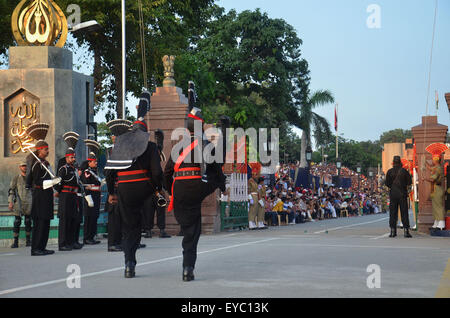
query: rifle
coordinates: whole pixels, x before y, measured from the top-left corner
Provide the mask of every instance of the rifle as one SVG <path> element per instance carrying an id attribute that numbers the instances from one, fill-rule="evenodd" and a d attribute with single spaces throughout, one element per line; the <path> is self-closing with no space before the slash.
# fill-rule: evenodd
<path id="1" fill-rule="evenodd" d="M 52 187 L 57 184 L 58 184 L 63 180 L 59 177 L 56 177 L 51 171 L 51 170 L 47 168 L 36 154 L 29 148 L 27 150 L 32 154 L 39 163 L 49 174 L 52 178 L 52 180 L 44 180 L 43 183 L 43 189 L 45 190 Z"/>
<path id="2" fill-rule="evenodd" d="M 86 195 L 84 188 L 84 184 L 81 181 L 78 173 L 79 169 L 74 166 L 75 171 L 75 175 L 78 186 L 79 186 L 82 197 L 86 200 L 89 207 L 94 207 L 94 203 L 91 195 Z"/>

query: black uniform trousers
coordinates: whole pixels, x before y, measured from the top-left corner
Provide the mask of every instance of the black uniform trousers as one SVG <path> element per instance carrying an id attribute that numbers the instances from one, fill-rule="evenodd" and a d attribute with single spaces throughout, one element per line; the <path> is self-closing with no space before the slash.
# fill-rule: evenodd
<path id="1" fill-rule="evenodd" d="M 78 228 L 80 223 L 79 220 L 79 213 L 78 198 L 76 193 L 69 193 L 61 192 L 59 198 L 59 209 L 58 213 L 59 217 L 59 224 L 58 243 L 59 247 L 72 247 L 74 244 Z"/>
<path id="2" fill-rule="evenodd" d="M 81 225 L 83 222 L 83 197 L 79 195 L 77 195 L 77 214 L 75 219 L 74 232 L 74 243 L 79 243 L 80 233 L 81 229 Z"/>
<path id="3" fill-rule="evenodd" d="M 195 265 L 197 257 L 197 248 L 201 232 L 201 206 L 202 202 L 206 197 L 214 192 L 218 188 L 218 184 L 215 182 L 204 182 L 200 179 L 196 179 L 192 180 L 178 180 L 173 182 L 175 182 L 173 190 L 174 206 L 174 214 L 177 221 L 180 225 L 183 236 L 182 246 L 183 250 L 183 267 L 190 267 L 195 268 Z"/>
<path id="4" fill-rule="evenodd" d="M 142 211 L 146 199 L 154 193 L 147 181 L 139 181 L 135 182 L 119 183 L 118 190 L 118 200 L 120 216 L 121 216 L 123 237 L 122 246 L 125 256 L 125 263 L 131 262 L 136 264 L 136 251 L 140 243 L 141 238 L 142 220 Z"/>
<path id="5" fill-rule="evenodd" d="M 50 222 L 53 217 L 53 189 L 49 189 L 45 190 L 35 188 L 33 191 L 31 216 L 33 221 L 32 233 L 31 242 L 31 251 L 41 251 L 45 250 L 48 242 L 50 227 Z"/>
<path id="6" fill-rule="evenodd" d="M 31 250 L 34 251 L 41 251 L 45 250 L 48 242 L 50 226 L 50 220 L 48 219 L 37 218 L 33 218 L 32 236 L 31 243 Z"/>
<path id="7" fill-rule="evenodd" d="M 390 228 L 395 228 L 397 227 L 398 215 L 398 209 L 400 206 L 400 211 L 402 223 L 405 229 L 409 229 L 410 227 L 408 212 L 408 208 L 407 197 L 405 196 L 399 196 L 401 197 L 394 196 L 390 196 L 390 203 L 389 207 L 390 211 L 390 221 L 389 219 Z"/>
<path id="8" fill-rule="evenodd" d="M 84 219 L 84 240 L 93 240 L 97 233 L 97 223 L 99 215 L 101 195 L 100 192 L 90 192 L 91 195 L 94 202 L 94 207 L 89 207 L 85 199 L 83 203 Z"/>
<path id="9" fill-rule="evenodd" d="M 157 200 L 158 200 L 156 195 L 153 195 L 147 199 L 144 204 L 143 215 L 143 229 L 147 231 L 152 230 L 154 226 L 155 212 L 157 216 L 157 225 L 160 230 L 165 230 L 165 219 L 166 207 L 159 207 L 157 204 Z"/>
<path id="10" fill-rule="evenodd" d="M 108 247 L 117 246 L 121 245 L 122 241 L 122 237 L 121 220 L 118 203 L 113 205 L 108 203 L 108 200 L 105 205 L 105 209 L 108 213 Z"/>

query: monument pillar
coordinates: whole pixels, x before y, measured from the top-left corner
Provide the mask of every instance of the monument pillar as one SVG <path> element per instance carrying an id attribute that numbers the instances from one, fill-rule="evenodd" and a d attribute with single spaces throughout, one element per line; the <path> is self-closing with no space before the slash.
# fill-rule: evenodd
<path id="1" fill-rule="evenodd" d="M 448 127 L 437 122 L 437 116 L 423 116 L 421 124 L 412 128 L 414 139 L 416 146 L 416 161 L 418 165 L 419 184 L 418 187 L 419 206 L 418 223 L 418 231 L 424 233 L 429 233 L 429 228 L 433 225 L 434 221 L 432 214 L 432 205 L 430 197 L 431 187 L 431 183 L 424 180 L 426 178 L 430 178 L 430 172 L 426 167 L 426 161 L 431 162 L 432 158 L 430 154 L 424 149 L 432 143 L 445 143 Z"/>

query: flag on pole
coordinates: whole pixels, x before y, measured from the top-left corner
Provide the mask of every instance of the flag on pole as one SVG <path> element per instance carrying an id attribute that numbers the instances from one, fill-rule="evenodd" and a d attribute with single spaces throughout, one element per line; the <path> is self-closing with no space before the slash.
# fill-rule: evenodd
<path id="1" fill-rule="evenodd" d="M 335 110 L 335 126 L 334 124 L 335 128 L 336 133 L 337 132 L 338 126 L 337 111 L 337 105 L 336 103 Z"/>
<path id="2" fill-rule="evenodd" d="M 438 92 L 437 90 L 435 91 L 436 95 L 436 110 L 438 110 L 439 99 Z"/>

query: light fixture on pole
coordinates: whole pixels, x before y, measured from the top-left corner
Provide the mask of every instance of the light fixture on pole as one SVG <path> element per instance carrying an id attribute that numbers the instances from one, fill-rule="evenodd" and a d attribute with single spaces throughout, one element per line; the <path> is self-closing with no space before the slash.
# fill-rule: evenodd
<path id="1" fill-rule="evenodd" d="M 308 165 L 310 165 L 312 158 L 312 150 L 310 145 L 308 145 L 306 149 L 306 160 L 308 163 Z"/>
<path id="2" fill-rule="evenodd" d="M 336 165 L 338 172 L 338 176 L 340 176 L 340 171 L 342 166 L 342 162 L 340 158 L 338 157 L 336 160 Z"/>
<path id="3" fill-rule="evenodd" d="M 358 191 L 360 187 L 360 178 L 362 166 L 361 167 L 361 162 L 359 162 L 357 166 L 358 180 Z"/>

